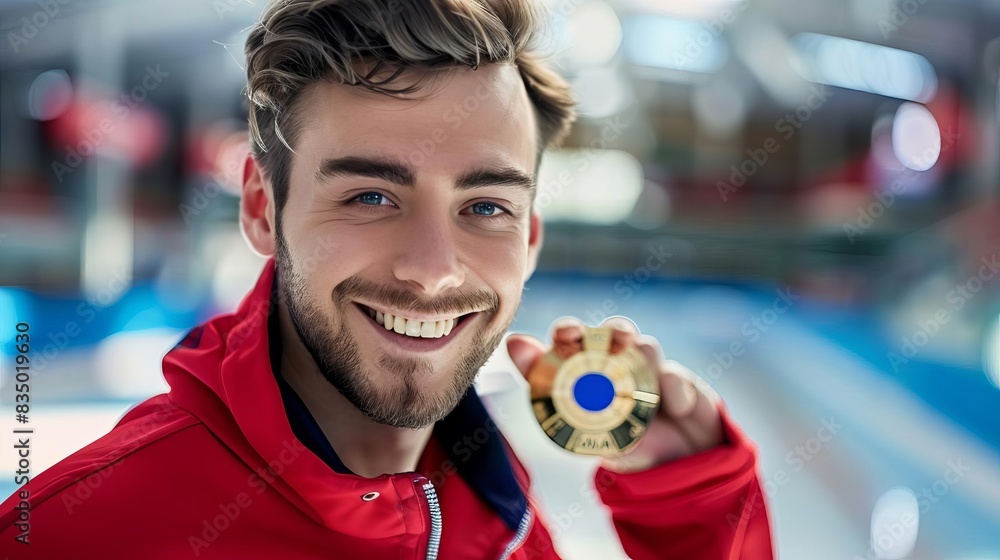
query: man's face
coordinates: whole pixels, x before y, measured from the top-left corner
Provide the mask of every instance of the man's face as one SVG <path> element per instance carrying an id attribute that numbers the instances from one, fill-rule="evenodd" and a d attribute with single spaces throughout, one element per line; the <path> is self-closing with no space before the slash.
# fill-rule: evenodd
<path id="1" fill-rule="evenodd" d="M 302 126 L 293 157 L 287 201 L 276 221 L 276 260 L 282 293 L 295 329 L 326 378 L 366 415 L 379 423 L 414 428 L 430 425 L 451 411 L 472 383 L 477 372 L 499 344 L 515 315 L 525 280 L 537 255 L 538 237 L 532 236 L 530 215 L 537 147 L 536 120 L 516 66 L 486 64 L 477 70 L 459 69 L 433 80 L 418 93 L 425 99 L 395 99 L 352 87 L 321 83 L 308 90 L 299 109 Z"/>

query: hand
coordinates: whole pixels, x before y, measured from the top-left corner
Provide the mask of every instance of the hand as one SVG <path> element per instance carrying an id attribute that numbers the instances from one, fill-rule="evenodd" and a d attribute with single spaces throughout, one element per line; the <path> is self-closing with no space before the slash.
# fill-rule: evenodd
<path id="1" fill-rule="evenodd" d="M 606 319 L 601 326 L 613 329 L 611 353 L 615 354 L 633 346 L 644 354 L 652 370 L 658 374 L 661 397 L 658 412 L 636 444 L 626 452 L 600 459 L 603 467 L 618 472 L 634 472 L 648 469 L 669 461 L 709 449 L 726 441 L 718 406 L 720 398 L 701 378 L 677 362 L 664 360 L 662 349 L 654 337 L 640 334 L 634 323 L 622 316 Z M 538 339 L 527 335 L 511 334 L 507 339 L 507 350 L 514 363 L 525 378 L 547 349 Z M 567 317 L 554 322 L 552 329 L 552 348 L 565 357 L 582 349 L 583 323 L 576 318 Z"/>

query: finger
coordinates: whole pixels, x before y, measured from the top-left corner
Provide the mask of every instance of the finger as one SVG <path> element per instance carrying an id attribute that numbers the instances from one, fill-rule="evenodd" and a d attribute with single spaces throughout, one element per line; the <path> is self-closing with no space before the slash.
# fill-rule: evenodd
<path id="1" fill-rule="evenodd" d="M 642 336 L 636 344 L 636 346 L 646 358 L 649 365 L 658 376 L 661 395 L 661 407 L 671 419 L 683 418 L 689 415 L 693 410 L 697 400 L 697 391 L 693 384 L 681 373 L 665 370 L 662 350 L 658 342 L 652 337 Z"/>
<path id="2" fill-rule="evenodd" d="M 707 449 L 724 441 L 722 422 L 718 409 L 719 397 L 699 376 L 679 363 L 671 360 L 662 362 L 660 371 L 661 389 L 665 394 L 676 393 L 687 393 L 684 398 L 677 399 L 680 404 L 665 402 L 665 411 L 696 449 Z M 693 399 L 687 401 L 687 395 L 693 395 Z"/>
<path id="3" fill-rule="evenodd" d="M 552 342 L 553 349 L 558 356 L 564 360 L 568 359 L 574 354 L 582 350 L 582 344 L 584 325 L 582 321 L 575 317 L 567 316 L 558 319 L 554 322 L 550 330 L 550 335 Z"/>
<path id="4" fill-rule="evenodd" d="M 528 335 L 518 334 L 512 334 L 507 337 L 506 342 L 508 353 L 520 373 L 527 379 L 529 373 L 546 350 L 542 342 L 536 338 Z"/>
<path id="5" fill-rule="evenodd" d="M 689 417 L 695 410 L 698 398 L 698 392 L 694 385 L 684 377 L 668 371 L 660 371 L 659 378 L 661 391 L 662 405 L 669 417 L 676 419 L 683 419 Z"/>
<path id="6" fill-rule="evenodd" d="M 696 389 L 710 400 L 714 406 L 721 401 L 721 397 L 704 379 L 682 364 L 673 360 L 665 360 L 663 367 L 667 370 L 684 377 L 693 383 Z"/>
<path id="7" fill-rule="evenodd" d="M 662 347 L 656 338 L 650 335 L 639 334 L 634 346 L 644 353 L 649 361 L 651 367 L 657 367 L 665 360 Z"/>
<path id="8" fill-rule="evenodd" d="M 623 316 L 613 316 L 602 322 L 600 326 L 612 329 L 612 340 L 610 350 L 610 354 L 617 354 L 634 345 L 639 336 L 639 330 L 635 323 L 629 319 Z"/>

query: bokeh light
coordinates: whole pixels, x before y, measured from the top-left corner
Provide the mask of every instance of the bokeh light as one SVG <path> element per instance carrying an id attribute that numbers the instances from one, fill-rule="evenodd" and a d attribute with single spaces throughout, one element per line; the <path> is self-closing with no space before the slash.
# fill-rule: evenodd
<path id="1" fill-rule="evenodd" d="M 793 37 L 792 41 L 803 60 L 805 66 L 797 68 L 804 77 L 815 82 L 907 100 L 926 102 L 932 98 L 937 89 L 937 79 L 932 65 L 926 58 L 916 53 L 850 39 L 812 33 L 802 33 Z"/>
<path id="2" fill-rule="evenodd" d="M 984 370 L 989 380 L 995 388 L 1000 389 L 1000 315 L 989 324 L 984 338 L 983 353 L 983 358 Z"/>
<path id="3" fill-rule="evenodd" d="M 642 66 L 696 73 L 712 73 L 718 71 L 727 60 L 729 53 L 728 43 L 724 36 L 714 34 L 710 28 L 697 22 L 661 16 L 645 15 L 631 17 L 624 21 L 625 37 L 623 46 L 626 57 L 631 63 Z"/>
<path id="4" fill-rule="evenodd" d="M 873 509 L 871 520 L 871 547 L 876 557 L 882 560 L 897 560 L 909 557 L 913 551 L 919 531 L 920 511 L 916 494 L 908 488 L 899 487 L 889 490 L 879 497 Z"/>
<path id="5" fill-rule="evenodd" d="M 29 113 L 32 118 L 42 121 L 51 120 L 63 114 L 70 105 L 73 98 L 73 86 L 69 74 L 63 69 L 53 69 L 41 73 L 33 80 L 28 90 L 27 104 Z"/>
<path id="6" fill-rule="evenodd" d="M 926 171 L 933 167 L 937 162 L 941 152 L 941 133 L 936 120 L 927 108 L 919 104 L 908 102 L 901 105 L 897 111 L 892 126 L 892 144 L 895 156 L 900 163 L 907 168 L 916 171 Z"/>
<path id="7" fill-rule="evenodd" d="M 591 224 L 612 224 L 619 223 L 631 214 L 643 188 L 642 168 L 637 159 L 629 153 L 618 150 L 594 149 L 577 151 L 563 150 L 549 153 L 543 161 L 539 174 L 539 191 L 535 202 L 548 221 L 567 221 Z"/>
<path id="8" fill-rule="evenodd" d="M 562 54 L 571 64 L 582 67 L 606 65 L 618 53 L 622 40 L 622 28 L 614 9 L 604 0 L 589 0 L 580 5 L 565 22 L 565 44 Z"/>

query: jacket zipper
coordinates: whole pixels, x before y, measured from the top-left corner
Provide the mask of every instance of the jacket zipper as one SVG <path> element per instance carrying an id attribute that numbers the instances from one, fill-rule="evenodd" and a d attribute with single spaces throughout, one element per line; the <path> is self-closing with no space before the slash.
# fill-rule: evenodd
<path id="1" fill-rule="evenodd" d="M 426 560 L 437 560 L 440 545 L 442 526 L 442 520 L 440 508 L 436 492 L 433 483 L 427 479 L 422 486 L 428 504 L 431 523 L 431 530 L 426 553 Z M 413 482 L 420 482 L 421 478 L 417 478 Z"/>
<path id="2" fill-rule="evenodd" d="M 431 531 L 427 547 L 426 560 L 437 560 L 440 545 L 442 526 L 442 518 L 438 498 L 432 481 L 426 480 L 421 487 L 427 500 L 431 522 Z M 528 506 L 520 523 L 514 538 L 509 542 L 499 560 L 509 560 L 510 556 L 524 543 L 533 520 L 532 510 Z M 420 482 L 423 478 L 416 478 L 413 482 Z"/>
<path id="3" fill-rule="evenodd" d="M 528 507 L 520 523 L 516 534 L 512 541 L 508 544 L 499 560 L 508 560 L 513 553 L 522 545 L 527 535 L 533 519 L 532 509 Z"/>

